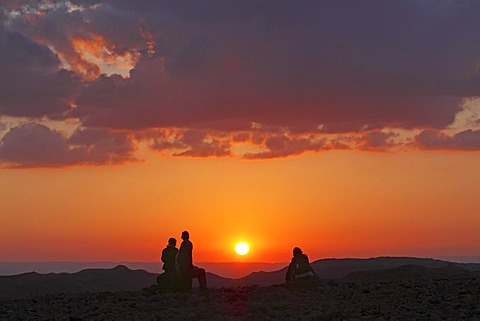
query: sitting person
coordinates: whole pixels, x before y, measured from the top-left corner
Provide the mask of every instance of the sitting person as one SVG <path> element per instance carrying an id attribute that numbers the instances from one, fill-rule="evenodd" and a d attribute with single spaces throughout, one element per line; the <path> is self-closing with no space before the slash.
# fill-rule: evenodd
<path id="1" fill-rule="evenodd" d="M 286 277 L 286 281 L 287 283 L 291 282 L 295 280 L 301 279 L 314 278 L 315 274 L 309 263 L 308 256 L 302 252 L 302 250 L 298 247 L 293 248 L 293 256 L 287 270 Z"/>
<path id="2" fill-rule="evenodd" d="M 178 250 L 176 247 L 176 239 L 171 237 L 168 241 L 168 244 L 166 248 L 162 250 L 161 260 L 164 264 L 163 265 L 163 269 L 165 272 L 161 274 L 157 277 L 157 282 L 159 286 L 162 290 L 169 291 L 174 291 L 177 287 L 178 282 L 175 261 Z"/>
<path id="3" fill-rule="evenodd" d="M 168 245 L 167 246 L 162 252 L 161 259 L 164 264 L 163 266 L 163 270 L 167 273 L 176 273 L 175 259 L 178 252 L 178 250 L 176 247 L 176 239 L 171 237 L 168 241 Z"/>

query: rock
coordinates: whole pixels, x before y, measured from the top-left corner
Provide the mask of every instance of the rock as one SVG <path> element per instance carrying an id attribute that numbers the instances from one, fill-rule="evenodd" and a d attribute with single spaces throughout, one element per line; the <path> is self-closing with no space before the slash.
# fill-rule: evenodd
<path id="1" fill-rule="evenodd" d="M 149 293 L 141 291 L 110 293 L 84 293 L 72 295 L 57 295 L 35 298 L 36 304 L 32 299 L 4 301 L 0 305 L 0 320 L 143 320 L 243 320 L 282 320 L 373 320 L 377 321 L 398 320 L 427 320 L 452 319 L 477 320 L 480 313 L 477 297 L 480 292 L 477 288 L 480 284 L 469 279 L 458 280 L 426 280 L 357 284 L 334 283 L 313 289 L 290 291 L 281 286 L 263 287 L 241 287 L 217 289 L 211 289 L 206 293 L 195 292 L 185 293 Z"/>
<path id="2" fill-rule="evenodd" d="M 154 310 L 154 306 L 152 304 L 142 303 L 138 303 L 135 308 L 139 311 L 150 312 Z"/>

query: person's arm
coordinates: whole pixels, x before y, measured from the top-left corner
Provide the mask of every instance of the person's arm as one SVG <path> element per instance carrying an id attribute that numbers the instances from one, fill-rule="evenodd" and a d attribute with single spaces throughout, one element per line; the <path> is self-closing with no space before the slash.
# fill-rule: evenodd
<path id="1" fill-rule="evenodd" d="M 161 261 L 165 263 L 165 249 L 162 250 Z"/>
<path id="2" fill-rule="evenodd" d="M 286 276 L 286 282 L 290 282 L 293 278 L 294 268 L 294 263 L 293 258 L 289 265 L 287 269 Z"/>
<path id="3" fill-rule="evenodd" d="M 193 262 L 193 244 L 194 243 L 190 242 L 189 255 L 191 266 L 192 269 L 194 267 Z"/>
<path id="4" fill-rule="evenodd" d="M 307 255 L 305 255 L 306 263 L 307 266 L 310 271 L 314 271 L 309 262 L 309 259 Z"/>

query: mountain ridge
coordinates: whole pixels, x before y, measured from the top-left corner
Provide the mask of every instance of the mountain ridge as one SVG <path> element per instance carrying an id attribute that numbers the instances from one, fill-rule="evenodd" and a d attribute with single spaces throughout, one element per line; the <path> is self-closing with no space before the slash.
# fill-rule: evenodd
<path id="1" fill-rule="evenodd" d="M 35 272 L 29 272 L 11 276 L 0 276 L 0 300 L 12 299 L 61 293 L 102 292 L 129 291 L 136 291 L 156 283 L 157 274 L 140 269 L 133 270 L 124 265 L 119 265 L 111 269 L 87 269 L 74 273 L 52 273 L 42 274 Z M 480 274 L 480 264 L 468 263 L 458 263 L 427 258 L 403 257 L 378 257 L 366 259 L 347 258 L 341 259 L 323 259 L 312 262 L 311 265 L 319 277 L 326 280 L 336 280 L 342 282 L 356 282 L 364 280 L 371 281 L 386 279 L 391 280 L 423 277 L 453 277 L 457 275 L 468 275 L 473 272 L 475 276 Z M 287 266 L 273 272 L 258 271 L 237 279 L 223 277 L 207 271 L 208 286 L 213 288 L 224 287 L 253 286 L 251 285 L 268 286 L 284 283 Z M 408 271 L 408 266 L 412 266 Z"/>

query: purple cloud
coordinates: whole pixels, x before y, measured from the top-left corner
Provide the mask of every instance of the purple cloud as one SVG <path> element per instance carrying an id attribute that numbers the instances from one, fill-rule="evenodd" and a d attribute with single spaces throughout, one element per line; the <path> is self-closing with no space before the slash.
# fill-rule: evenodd
<path id="1" fill-rule="evenodd" d="M 48 47 L 39 44 L 19 33 L 6 31 L 0 28 L 0 114 L 12 116 L 39 117 L 46 116 L 59 117 L 68 111 L 80 87 L 80 80 L 71 72 L 60 69 L 58 58 L 52 53 Z"/>
<path id="2" fill-rule="evenodd" d="M 476 151 L 480 151 L 480 130 L 469 130 L 459 132 L 453 135 L 449 135 L 439 131 L 433 130 L 425 130 L 415 137 L 414 142 L 415 145 L 422 149 L 445 150 L 455 150 Z"/>
<path id="3" fill-rule="evenodd" d="M 49 166 L 57 166 L 72 162 L 73 158 L 70 152 L 69 147 L 65 139 L 60 132 L 54 131 L 43 125 L 29 123 L 10 129 L 2 139 L 0 145 L 0 159 L 2 163 L 10 164 L 15 167 L 24 167 Z"/>
<path id="4" fill-rule="evenodd" d="M 119 54 L 132 50 L 141 56 L 130 79 L 99 79 L 85 88 L 77 102 L 79 107 L 71 114 L 85 120 L 85 125 L 118 128 L 146 128 L 170 126 L 194 128 L 225 128 L 228 123 L 244 129 L 252 122 L 291 127 L 321 128 L 325 132 L 341 132 L 381 129 L 387 127 L 412 128 L 443 128 L 452 123 L 461 106 L 462 98 L 480 95 L 480 78 L 476 67 L 480 17 L 476 16 L 477 3 L 458 6 L 449 1 L 441 1 L 420 5 L 415 1 L 362 3 L 353 1 L 301 2 L 286 1 L 237 3 L 230 1 L 210 1 L 199 6 L 190 1 L 179 3 L 164 1 L 112 1 L 106 0 L 91 8 L 92 2 L 77 1 L 86 8 L 72 12 L 66 6 L 38 17 L 35 30 L 20 18 L 10 25 L 37 39 L 43 38 L 66 56 L 75 55 L 71 40 L 82 36 L 88 42 L 92 34 L 100 36 Z M 148 41 L 155 43 L 154 54 L 148 55 Z"/>
<path id="5" fill-rule="evenodd" d="M 262 150 L 240 156 L 247 158 L 281 157 L 338 148 L 354 148 L 366 150 L 387 150 L 395 144 L 393 129 L 417 129 L 426 130 L 415 139 L 420 146 L 475 146 L 476 130 L 444 138 L 439 132 L 453 123 L 466 98 L 480 96 L 480 72 L 478 66 L 480 47 L 480 2 L 466 2 L 461 5 L 448 0 L 420 2 L 414 0 L 370 2 L 350 1 L 295 1 L 245 2 L 209 0 L 199 5 L 194 0 L 178 1 L 121 0 L 19 1 L 5 0 L 0 12 L 0 115 L 27 117 L 34 121 L 46 116 L 51 119 L 77 118 L 84 129 L 69 137 L 48 129 L 24 125 L 8 132 L 2 139 L 2 161 L 28 166 L 34 155 L 11 144 L 30 132 L 38 132 L 43 144 L 51 143 L 58 164 L 117 163 L 132 160 L 136 142 L 130 138 L 152 130 L 160 132 L 171 130 L 174 134 L 150 137 L 152 150 L 173 151 L 173 155 L 203 157 L 232 155 L 232 145 L 241 140 Z M 52 166 L 56 161 L 38 151 L 39 165 Z M 330 133 L 350 137 L 351 141 L 331 140 Z M 130 69 L 130 78 L 115 74 Z"/>
<path id="6" fill-rule="evenodd" d="M 221 140 L 203 131 L 193 130 L 188 130 L 186 131 L 179 132 L 169 136 L 163 133 L 161 133 L 156 137 L 150 147 L 153 150 L 162 152 L 175 150 L 172 154 L 174 156 L 201 157 L 221 157 L 232 156 L 230 140 L 228 139 Z"/>
<path id="7" fill-rule="evenodd" d="M 248 123 L 255 122 L 293 127 L 322 125 L 323 131 L 334 132 L 380 129 L 386 127 L 415 128 L 442 128 L 452 123 L 464 96 L 479 95 L 479 78 L 474 65 L 477 58 L 475 40 L 478 21 L 467 15 L 473 8 L 452 6 L 452 13 L 435 14 L 439 7 L 449 6 L 446 2 L 419 7 L 414 1 L 401 3 L 390 1 L 381 4 L 350 2 L 295 3 L 288 1 L 261 4 L 253 3 L 238 5 L 232 2 L 212 1 L 202 7 L 162 2 L 139 5 L 122 1 L 108 4 L 141 16 L 154 34 L 158 50 L 156 58 L 139 61 L 131 79 L 117 83 L 118 93 L 108 98 L 101 94 L 102 104 L 96 104 L 98 96 L 88 89 L 81 96 L 76 114 L 84 116 L 87 124 L 125 128 L 139 128 L 169 126 L 190 127 L 212 126 L 233 121 Z M 136 101 L 135 108 L 128 107 L 128 98 Z M 466 51 L 452 50 L 452 42 Z M 456 32 L 445 30 L 446 21 Z M 464 35 L 462 39 L 456 37 L 460 33 Z"/>
<path id="8" fill-rule="evenodd" d="M 113 133 L 102 130 L 81 130 L 76 132 L 69 138 L 60 132 L 36 123 L 25 123 L 8 131 L 0 141 L 0 163 L 6 167 L 19 168 L 42 167 L 59 167 L 73 165 L 92 165 L 119 164 L 136 160 L 133 154 L 136 148 L 128 136 L 122 133 Z"/>
<path id="9" fill-rule="evenodd" d="M 358 139 L 358 148 L 362 150 L 373 151 L 386 151 L 397 145 L 396 144 L 393 138 L 398 137 L 398 134 L 391 132 L 372 131 L 364 134 Z"/>
<path id="10" fill-rule="evenodd" d="M 243 155 L 243 158 L 248 159 L 260 159 L 281 158 L 283 157 L 299 155 L 309 151 L 316 152 L 329 149 L 324 140 L 319 140 L 314 137 L 304 137 L 300 138 L 290 137 L 286 135 L 276 135 L 264 138 L 263 147 L 267 150 L 253 153 L 247 153 Z"/>

